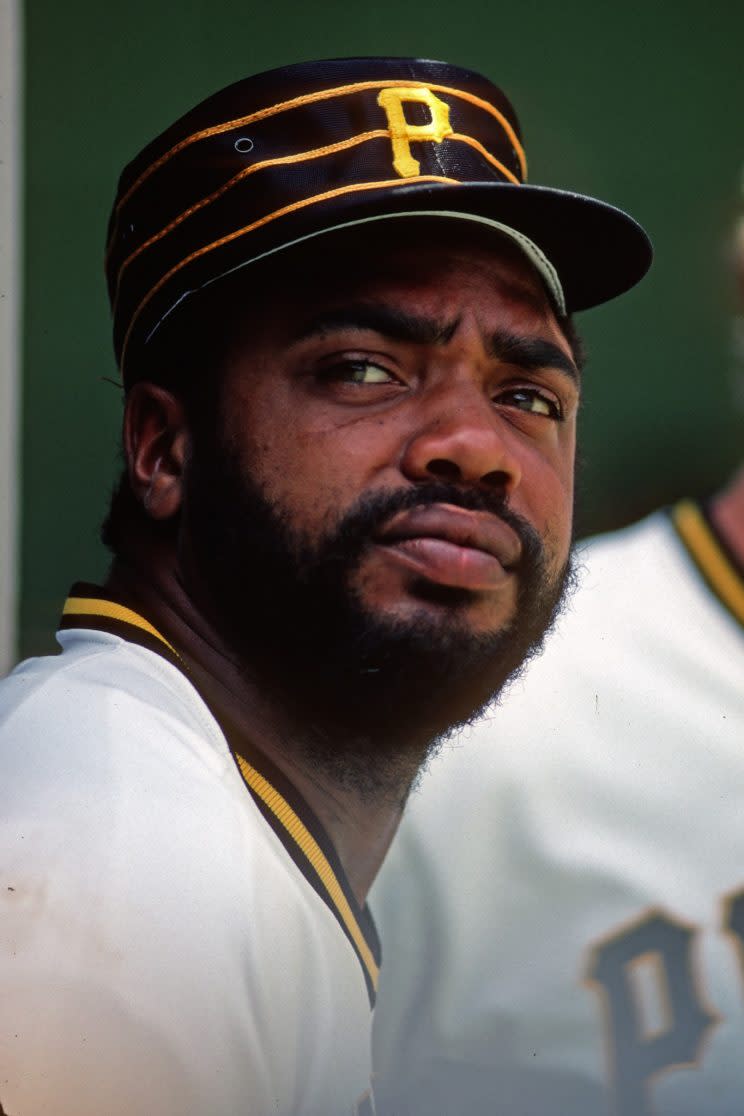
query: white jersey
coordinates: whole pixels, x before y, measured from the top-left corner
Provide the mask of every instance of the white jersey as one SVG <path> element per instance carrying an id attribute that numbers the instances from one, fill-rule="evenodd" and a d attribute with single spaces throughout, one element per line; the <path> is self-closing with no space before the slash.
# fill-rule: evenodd
<path id="1" fill-rule="evenodd" d="M 581 586 L 542 654 L 494 711 L 437 758 L 411 802 L 371 899 L 386 953 L 375 1024 L 376 1095 L 379 1111 L 397 1116 L 610 1116 L 738 1116 L 744 1112 L 744 579 L 697 505 L 689 502 L 591 544 L 584 550 Z"/>
<path id="2" fill-rule="evenodd" d="M 219 723 L 181 668 L 178 656 L 146 619 L 91 587 L 78 587 L 66 605 L 59 656 L 23 662 L 0 686 L 0 1111 L 12 1116 L 340 1116 L 370 1112 L 371 1002 L 380 957 L 369 912 L 358 908 L 330 842 L 296 792 L 255 756 L 236 757 Z"/>

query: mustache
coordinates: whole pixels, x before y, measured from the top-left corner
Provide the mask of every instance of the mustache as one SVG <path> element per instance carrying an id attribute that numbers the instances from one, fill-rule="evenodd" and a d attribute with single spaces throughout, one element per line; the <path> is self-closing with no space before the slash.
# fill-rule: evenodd
<path id="1" fill-rule="evenodd" d="M 439 504 L 449 504 L 470 511 L 485 512 L 499 518 L 515 532 L 522 546 L 522 552 L 516 566 L 517 572 L 542 566 L 545 560 L 543 542 L 535 528 L 523 517 L 509 508 L 507 498 L 498 493 L 475 489 L 467 489 L 442 482 L 430 482 L 417 487 L 381 491 L 364 495 L 341 519 L 331 537 L 325 539 L 324 561 L 340 562 L 360 554 L 392 517 L 402 511 Z"/>

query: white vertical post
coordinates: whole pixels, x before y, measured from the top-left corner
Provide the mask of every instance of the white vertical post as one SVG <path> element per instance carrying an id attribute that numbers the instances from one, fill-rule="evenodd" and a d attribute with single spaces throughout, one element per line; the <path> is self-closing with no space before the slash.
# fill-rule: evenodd
<path id="1" fill-rule="evenodd" d="M 0 0 L 0 678 L 13 666 L 16 647 L 17 578 L 18 564 L 18 519 L 20 371 L 21 269 L 21 103 L 21 0 Z"/>

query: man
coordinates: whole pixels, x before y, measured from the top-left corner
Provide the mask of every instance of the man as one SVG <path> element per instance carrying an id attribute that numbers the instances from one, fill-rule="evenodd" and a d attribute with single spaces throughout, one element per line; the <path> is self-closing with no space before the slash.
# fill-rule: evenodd
<path id="1" fill-rule="evenodd" d="M 591 199 L 523 184 L 525 160 L 512 108 L 486 78 L 443 64 L 413 60 L 363 59 L 303 64 L 240 81 L 195 108 L 144 149 L 123 173 L 111 219 L 107 263 L 116 349 L 126 390 L 123 439 L 126 468 L 103 533 L 115 556 L 105 587 L 75 586 L 63 610 L 60 657 L 24 663 L 2 687 L 2 845 L 4 852 L 0 1097 L 11 1114 L 324 1114 L 370 1111 L 370 1013 L 381 957 L 365 900 L 417 772 L 437 740 L 484 705 L 540 641 L 567 582 L 580 356 L 569 314 L 619 293 L 640 279 L 650 261 L 649 241 L 630 217 Z"/>
<path id="2" fill-rule="evenodd" d="M 580 552 L 580 586 L 540 658 L 458 748 L 442 753 L 412 800 L 372 898 L 387 957 L 375 1025 L 380 1107 L 399 1116 L 442 1113 L 539 1116 L 733 1116 L 744 1105 L 744 833 L 741 803 L 744 756 L 744 468 L 707 504 L 686 500 L 625 530 L 594 540 Z M 740 280 L 744 280 L 744 241 L 738 240 Z M 462 826 L 448 824 L 454 815 L 468 819 Z"/>

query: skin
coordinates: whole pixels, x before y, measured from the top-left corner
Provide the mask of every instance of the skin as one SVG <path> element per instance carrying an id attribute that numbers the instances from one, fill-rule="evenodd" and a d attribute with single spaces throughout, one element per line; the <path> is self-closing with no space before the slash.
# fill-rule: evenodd
<path id="1" fill-rule="evenodd" d="M 332 264 L 319 276 L 305 273 L 301 260 L 280 299 L 260 314 L 261 328 L 236 347 L 226 369 L 223 402 L 225 428 L 246 474 L 256 477 L 271 500 L 309 540 L 316 539 L 362 496 L 379 490 L 409 488 L 436 479 L 501 491 L 543 539 L 552 574 L 562 569 L 569 552 L 579 385 L 571 351 L 539 278 L 513 245 L 460 230 L 438 238 L 383 236 L 381 228 L 349 247 L 330 245 Z M 177 547 L 135 538 L 126 572 L 115 568 L 114 575 L 173 636 L 197 683 L 233 722 L 291 778 L 327 829 L 359 901 L 363 901 L 395 831 L 413 770 L 402 774 L 399 795 L 370 803 L 320 777 L 287 744 L 298 730 L 247 681 L 231 651 L 200 609 L 198 593 L 182 587 L 198 585 L 198 571 L 190 568 L 188 536 Z M 448 605 L 416 591 L 421 581 L 468 590 L 468 603 L 459 618 L 478 632 L 492 632 L 510 621 L 516 605 L 516 577 L 508 567 L 519 555 L 519 541 L 509 527 L 493 515 L 443 507 L 435 521 L 407 519 L 403 537 L 382 538 L 365 551 L 354 578 L 365 607 L 389 618 L 452 622 Z M 190 448 L 190 432 L 180 400 L 161 387 L 145 383 L 130 390 L 123 437 L 133 489 L 153 519 L 166 519 L 180 511 Z"/>
<path id="2" fill-rule="evenodd" d="M 726 487 L 715 497 L 711 505 L 711 514 L 717 527 L 735 556 L 744 565 L 744 463 L 733 476 Z M 733 238 L 732 257 L 736 300 L 739 314 L 744 313 L 744 219 L 740 219 L 736 227 Z"/>
<path id="3" fill-rule="evenodd" d="M 729 483 L 714 499 L 711 505 L 711 515 L 718 529 L 736 558 L 744 566 L 744 466 L 741 466 Z"/>

